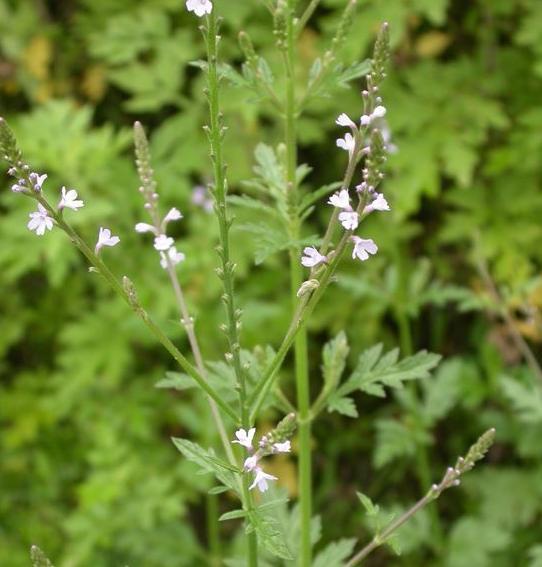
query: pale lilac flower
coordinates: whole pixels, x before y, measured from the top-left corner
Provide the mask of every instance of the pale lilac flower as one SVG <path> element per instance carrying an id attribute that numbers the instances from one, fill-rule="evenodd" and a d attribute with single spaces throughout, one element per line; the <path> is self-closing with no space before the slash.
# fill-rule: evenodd
<path id="1" fill-rule="evenodd" d="M 10 176 L 14 176 L 13 177 L 17 175 L 17 169 L 14 167 L 10 167 L 7 172 Z"/>
<path id="2" fill-rule="evenodd" d="M 66 186 L 61 188 L 61 199 L 58 205 L 58 209 L 61 210 L 64 208 L 69 208 L 75 211 L 84 206 L 84 202 L 76 197 L 78 197 L 77 191 L 74 189 L 66 190 Z"/>
<path id="3" fill-rule="evenodd" d="M 365 207 L 363 213 L 369 213 L 373 211 L 389 211 L 390 209 L 389 205 L 382 193 L 377 193 L 373 202 L 366 206 Z"/>
<path id="4" fill-rule="evenodd" d="M 169 250 L 174 244 L 174 239 L 164 234 L 161 234 L 154 239 L 154 247 L 156 250 L 161 252 Z"/>
<path id="5" fill-rule="evenodd" d="M 354 211 L 344 211 L 339 214 L 338 218 L 343 227 L 347 230 L 355 230 L 359 224 L 359 220 L 358 213 Z"/>
<path id="6" fill-rule="evenodd" d="M 369 115 L 362 115 L 360 119 L 360 122 L 361 126 L 366 126 L 370 124 L 371 120 L 371 116 Z"/>
<path id="7" fill-rule="evenodd" d="M 252 449 L 252 443 L 256 430 L 255 428 L 252 428 L 247 431 L 243 429 L 238 429 L 235 433 L 237 440 L 232 441 L 232 443 L 240 444 L 241 445 L 248 449 Z"/>
<path id="8" fill-rule="evenodd" d="M 135 225 L 135 228 L 136 232 L 141 233 L 151 232 L 155 234 L 156 235 L 158 231 L 157 231 L 156 227 L 150 224 L 141 222 Z"/>
<path id="9" fill-rule="evenodd" d="M 256 473 L 254 481 L 248 489 L 252 489 L 257 486 L 261 493 L 265 492 L 268 488 L 268 480 L 277 480 L 277 477 L 266 473 L 259 467 L 256 468 Z"/>
<path id="10" fill-rule="evenodd" d="M 28 229 L 35 232 L 38 236 L 44 235 L 46 230 L 52 230 L 53 226 L 53 219 L 48 216 L 48 212 L 44 206 L 40 203 L 38 203 L 38 211 L 29 214 L 30 220 L 27 225 Z"/>
<path id="11" fill-rule="evenodd" d="M 175 246 L 173 246 L 166 252 L 161 252 L 160 266 L 164 269 L 168 269 L 168 258 L 170 263 L 174 266 L 181 262 L 185 260 L 185 256 L 183 252 L 178 252 Z"/>
<path id="12" fill-rule="evenodd" d="M 175 208 L 171 208 L 164 218 L 163 223 L 166 224 L 172 221 L 176 221 L 182 218 L 183 218 L 183 216 L 181 212 L 177 209 Z"/>
<path id="13" fill-rule="evenodd" d="M 119 243 L 120 239 L 118 236 L 112 236 L 110 230 L 106 228 L 100 227 L 99 232 L 98 239 L 97 243 L 95 247 L 95 253 L 98 254 L 101 248 L 105 246 L 112 247 Z"/>
<path id="14" fill-rule="evenodd" d="M 244 462 L 244 470 L 249 471 L 253 471 L 257 468 L 258 460 L 258 455 L 254 455 L 252 456 L 247 458 Z"/>
<path id="15" fill-rule="evenodd" d="M 378 247 L 372 239 L 363 239 L 357 236 L 352 236 L 351 238 L 354 243 L 354 246 L 352 256 L 353 259 L 358 259 L 364 261 L 368 259 L 369 255 L 373 255 L 377 253 Z"/>
<path id="16" fill-rule="evenodd" d="M 207 188 L 201 185 L 197 185 L 199 186 L 194 187 L 192 194 L 192 203 L 203 208 L 208 213 L 212 212 L 213 208 L 213 200 L 208 197 L 208 192 Z"/>
<path id="17" fill-rule="evenodd" d="M 336 120 L 336 124 L 340 126 L 343 126 L 352 128 L 356 128 L 356 125 L 350 118 L 346 113 L 341 113 Z"/>
<path id="18" fill-rule="evenodd" d="M 212 2 L 209 0 L 186 0 L 186 8 L 191 12 L 195 12 L 196 16 L 201 17 L 212 12 L 213 6 Z"/>
<path id="19" fill-rule="evenodd" d="M 24 192 L 27 188 L 25 184 L 26 183 L 24 179 L 19 179 L 18 183 L 14 184 L 11 186 L 11 190 L 16 193 L 19 192 Z"/>
<path id="20" fill-rule="evenodd" d="M 34 191 L 39 192 L 41 191 L 43 183 L 47 178 L 47 174 L 44 174 L 40 175 L 35 172 L 33 172 L 29 174 L 29 179 L 31 182 L 33 186 Z"/>
<path id="21" fill-rule="evenodd" d="M 283 453 L 287 453 L 291 451 L 291 442 L 288 440 L 281 443 L 279 442 L 273 444 L 273 450 L 274 452 Z"/>
<path id="22" fill-rule="evenodd" d="M 303 250 L 304 256 L 300 259 L 303 266 L 311 268 L 321 263 L 326 261 L 326 256 L 321 255 L 316 248 L 312 247 L 307 247 Z"/>
<path id="23" fill-rule="evenodd" d="M 339 192 L 335 193 L 329 198 L 328 203 L 338 208 L 345 209 L 350 209 L 350 199 L 349 194 L 347 189 L 341 189 Z"/>
<path id="24" fill-rule="evenodd" d="M 355 145 L 355 140 L 351 133 L 347 132 L 344 137 L 345 138 L 340 138 L 336 140 L 336 144 L 338 147 L 348 151 L 350 153 L 352 153 L 354 149 Z"/>

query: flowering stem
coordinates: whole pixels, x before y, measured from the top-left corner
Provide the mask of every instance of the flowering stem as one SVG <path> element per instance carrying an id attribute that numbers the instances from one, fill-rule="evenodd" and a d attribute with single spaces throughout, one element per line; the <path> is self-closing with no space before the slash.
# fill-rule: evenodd
<path id="1" fill-rule="evenodd" d="M 294 345 L 298 424 L 299 428 L 298 442 L 300 524 L 299 561 L 300 567 L 311 567 L 311 527 L 312 493 L 311 466 L 311 422 L 309 418 L 310 404 L 307 334 L 306 328 L 302 327 L 297 332 Z M 297 34 L 295 22 L 295 0 L 288 0 L 287 5 L 286 34 L 286 45 L 283 53 L 286 78 L 285 129 L 285 139 L 287 158 L 287 181 L 290 224 L 289 228 L 290 238 L 294 241 L 298 241 L 300 236 L 299 201 L 296 175 L 297 165 L 297 151 L 295 73 L 295 45 Z M 302 268 L 300 262 L 300 249 L 298 245 L 291 247 L 289 252 L 292 305 L 294 313 L 298 302 L 297 293 L 303 279 Z"/>
<path id="2" fill-rule="evenodd" d="M 230 258 L 229 230 L 232 221 L 228 216 L 226 201 L 227 183 L 225 175 L 226 167 L 223 157 L 223 149 L 222 140 L 224 132 L 219 101 L 219 90 L 217 65 L 218 43 L 220 38 L 217 33 L 217 26 L 215 8 L 207 19 L 207 48 L 208 64 L 207 69 L 209 116 L 210 123 L 208 129 L 212 157 L 214 168 L 214 187 L 215 209 L 219 225 L 220 244 L 218 250 L 222 265 L 218 273 L 223 281 L 224 289 L 223 301 L 225 305 L 227 318 L 226 331 L 230 350 L 229 355 L 236 376 L 239 395 L 241 424 L 247 430 L 250 426 L 249 415 L 247 401 L 245 379 L 240 357 L 240 345 L 238 332 L 240 325 L 240 312 L 235 308 L 233 274 L 235 267 Z M 248 550 L 248 567 L 256 567 L 258 563 L 256 531 L 252 530 L 247 536 Z M 250 511 L 253 507 L 253 499 L 248 487 L 248 479 L 243 474 L 243 494 L 244 506 Z"/>
<path id="3" fill-rule="evenodd" d="M 371 542 L 364 547 L 357 553 L 346 563 L 345 567 L 353 567 L 363 561 L 370 553 L 390 539 L 394 532 L 407 522 L 411 517 L 428 504 L 439 498 L 444 491 L 460 484 L 460 477 L 474 467 L 479 460 L 483 459 L 489 449 L 494 442 L 495 434 L 495 429 L 491 428 L 483 434 L 469 450 L 465 457 L 459 457 L 454 467 L 449 467 L 446 471 L 440 483 L 432 485 L 426 495 L 417 502 L 409 509 L 396 519 L 391 521 L 384 529 L 376 534 Z"/>

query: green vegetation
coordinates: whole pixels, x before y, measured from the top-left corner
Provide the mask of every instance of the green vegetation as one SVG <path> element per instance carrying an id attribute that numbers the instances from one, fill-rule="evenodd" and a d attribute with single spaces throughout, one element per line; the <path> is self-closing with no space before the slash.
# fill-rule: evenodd
<path id="1" fill-rule="evenodd" d="M 497 428 L 496 444 L 482 463 L 404 525 L 362 564 L 414 567 L 540 567 L 542 563 L 542 281 L 542 5 L 539 0 L 360 0 L 339 42 L 331 43 L 346 0 L 322 0 L 300 35 L 295 60 L 296 89 L 303 112 L 297 124 L 298 166 L 306 222 L 298 235 L 289 223 L 289 202 L 274 188 L 283 163 L 295 179 L 270 85 L 284 91 L 281 56 L 264 1 L 215 0 L 223 16 L 220 72 L 230 206 L 236 217 L 230 233 L 237 306 L 243 309 L 240 362 L 252 363 L 246 378 L 248 402 L 290 323 L 292 298 L 288 250 L 311 244 L 325 231 L 331 209 L 323 205 L 345 169 L 345 154 L 334 145 L 343 132 L 334 122 L 339 113 L 360 116 L 360 92 L 380 22 L 390 22 L 391 62 L 382 89 L 395 151 L 388 158 L 383 186 L 392 212 L 368 218 L 363 233 L 378 242 L 379 254 L 364 264 L 345 262 L 308 323 L 308 373 L 312 411 L 320 416 L 311 434 L 313 494 L 311 533 L 315 567 L 340 567 L 362 546 L 442 481 L 444 472 L 489 428 Z M 39 238 L 26 229 L 30 201 L 8 190 L 13 180 L 3 175 L 0 188 L 0 566 L 192 566 L 243 555 L 244 537 L 240 525 L 235 471 L 208 447 L 219 447 L 207 401 L 120 300 L 112 294 L 60 230 Z M 0 114 L 10 123 L 26 161 L 47 174 L 50 187 L 76 187 L 87 206 L 69 219 L 77 231 L 94 243 L 97 225 L 113 226 L 123 245 L 107 251 L 108 264 L 132 279 L 142 303 L 187 358 L 191 350 L 166 276 L 150 243 L 133 230 L 144 215 L 132 145 L 132 123 L 139 119 L 146 128 L 163 208 L 179 207 L 185 218 L 170 229 L 186 259 L 178 270 L 207 364 L 208 380 L 230 404 L 235 377 L 224 359 L 222 281 L 214 275 L 219 226 L 207 209 L 194 202 L 193 189 L 214 179 L 206 135 L 205 48 L 196 20 L 180 0 L 0 0 Z M 252 521 L 267 538 L 266 552 L 288 558 L 300 539 L 295 441 L 292 455 L 271 456 L 265 469 L 280 478 L 279 488 L 250 511 Z M 295 358 L 291 352 L 280 372 L 282 395 L 296 400 Z M 265 406 L 257 427 L 264 433 L 292 409 L 279 396 L 280 412 Z M 331 45 L 337 45 L 337 61 L 317 58 Z M 207 525 L 206 515 L 223 515 L 217 531 Z M 203 467 L 232 490 L 217 487 L 213 476 L 196 474 Z M 261 566 L 285 564 L 266 554 Z M 262 512 L 273 509 L 273 524 Z"/>

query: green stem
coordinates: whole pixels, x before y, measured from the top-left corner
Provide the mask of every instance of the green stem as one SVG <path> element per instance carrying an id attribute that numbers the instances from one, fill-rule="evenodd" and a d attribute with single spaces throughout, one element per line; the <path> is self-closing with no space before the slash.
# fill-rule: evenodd
<path id="1" fill-rule="evenodd" d="M 299 563 L 300 567 L 310 567 L 312 551 L 310 535 L 312 510 L 311 447 L 310 395 L 309 386 L 307 332 L 305 326 L 296 334 L 294 347 L 298 421 L 299 425 L 298 444 L 300 523 Z M 297 148 L 295 84 L 295 42 L 296 38 L 295 13 L 295 0 L 288 0 L 287 8 L 286 39 L 286 46 L 284 57 L 286 80 L 285 129 L 285 140 L 287 156 L 287 182 L 290 223 L 289 230 L 291 240 L 296 241 L 300 238 L 299 200 L 296 176 L 297 164 Z M 295 246 L 290 249 L 290 276 L 292 307 L 294 313 L 298 302 L 297 292 L 303 280 L 299 246 Z"/>
<path id="2" fill-rule="evenodd" d="M 217 495 L 207 494 L 206 498 L 207 512 L 206 516 L 207 522 L 207 534 L 209 550 L 209 565 L 213 567 L 219 567 L 221 564 L 221 550 L 219 534 L 219 524 L 218 520 L 219 516 L 218 499 Z"/>
<path id="3" fill-rule="evenodd" d="M 208 82 L 209 118 L 210 119 L 209 134 L 214 171 L 214 187 L 215 209 L 219 225 L 219 233 L 220 243 L 218 250 L 222 263 L 219 274 L 223 280 L 224 290 L 223 300 L 225 304 L 227 320 L 226 331 L 230 351 L 229 356 L 236 376 L 239 395 L 242 428 L 248 429 L 251 424 L 247 401 L 245 375 L 241 364 L 239 335 L 238 331 L 240 326 L 240 313 L 236 310 L 234 292 L 234 282 L 233 275 L 235 266 L 230 257 L 229 229 L 231 225 L 226 203 L 227 185 L 225 173 L 226 167 L 223 157 L 223 147 L 222 140 L 224 132 L 220 108 L 217 63 L 219 37 L 217 33 L 216 10 L 213 10 L 207 19 L 207 39 L 208 61 L 207 77 Z M 257 567 L 258 563 L 257 536 L 253 529 L 247 536 L 248 548 L 248 567 Z M 253 499 L 248 487 L 246 475 L 243 475 L 243 498 L 245 507 L 250 511 L 253 507 Z"/>
<path id="4" fill-rule="evenodd" d="M 312 16 L 317 7 L 321 0 L 311 0 L 309 4 L 303 13 L 298 22 L 296 26 L 296 30 L 297 34 L 301 33 Z"/>

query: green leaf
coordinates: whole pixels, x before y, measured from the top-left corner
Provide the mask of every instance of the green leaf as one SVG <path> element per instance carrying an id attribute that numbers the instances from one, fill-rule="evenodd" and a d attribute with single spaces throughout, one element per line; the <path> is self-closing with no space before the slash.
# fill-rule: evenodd
<path id="1" fill-rule="evenodd" d="M 241 509 L 237 509 L 223 514 L 219 517 L 218 521 L 225 521 L 235 519 L 243 518 L 247 515 L 247 511 Z"/>
<path id="2" fill-rule="evenodd" d="M 229 489 L 228 487 L 221 485 L 222 486 L 217 486 L 210 489 L 208 492 L 209 495 L 216 495 L 221 494 L 228 491 Z"/>
<path id="3" fill-rule="evenodd" d="M 379 506 L 374 504 L 370 498 L 366 495 L 360 492 L 356 492 L 358 498 L 362 504 L 366 511 L 368 516 L 377 516 L 380 510 Z"/>
<path id="4" fill-rule="evenodd" d="M 402 423 L 398 421 L 390 419 L 380 419 L 376 421 L 377 437 L 377 441 L 376 448 L 373 455 L 373 460 L 375 467 L 380 468 L 399 457 L 412 456 L 416 453 L 417 446 L 415 434 Z"/>
<path id="5" fill-rule="evenodd" d="M 155 385 L 156 388 L 171 389 L 182 391 L 196 387 L 197 385 L 193 378 L 185 374 L 177 372 L 166 372 L 166 377 L 158 381 Z"/>
<path id="6" fill-rule="evenodd" d="M 461 393 L 461 373 L 464 368 L 463 362 L 459 359 L 453 360 L 453 359 L 444 362 L 439 368 L 433 380 L 424 382 L 425 399 L 423 403 L 422 412 L 427 424 L 432 425 L 447 415 L 452 408 L 459 400 Z"/>
<path id="7" fill-rule="evenodd" d="M 284 533 L 280 529 L 278 522 L 273 518 L 264 515 L 257 509 L 250 512 L 248 517 L 250 524 L 257 534 L 259 543 L 268 551 L 275 556 L 283 559 L 290 560 L 293 558 L 292 554 L 285 542 L 286 538 Z"/>
<path id="8" fill-rule="evenodd" d="M 333 339 L 324 345 L 322 356 L 322 371 L 324 382 L 324 389 L 328 392 L 333 391 L 339 382 L 345 367 L 349 350 L 348 341 L 343 330 Z"/>
<path id="9" fill-rule="evenodd" d="M 384 386 L 399 389 L 403 387 L 403 382 L 416 379 L 423 379 L 429 377 L 431 370 L 436 367 L 442 356 L 423 351 L 398 361 L 398 350 L 395 349 L 380 357 L 382 350 L 381 345 L 377 345 L 362 354 L 356 368 L 351 376 L 339 390 L 339 394 L 346 394 L 358 389 L 370 394 L 381 397 L 385 396 Z"/>
<path id="10" fill-rule="evenodd" d="M 322 550 L 315 558 L 312 567 L 343 567 L 346 563 L 347 560 L 352 553 L 357 540 L 353 538 L 348 539 L 342 539 L 331 543 Z"/>
<path id="11" fill-rule="evenodd" d="M 171 438 L 174 444 L 188 460 L 195 463 L 201 467 L 202 471 L 209 473 L 213 473 L 217 479 L 234 492 L 238 492 L 238 486 L 236 480 L 236 474 L 242 473 L 227 463 L 216 457 L 213 451 L 204 449 L 194 442 L 185 439 L 177 438 Z"/>
<path id="12" fill-rule="evenodd" d="M 505 395 L 511 403 L 519 418 L 523 421 L 529 423 L 537 423 L 542 422 L 542 388 L 534 384 L 528 385 L 521 382 L 517 379 L 509 377 L 502 377 L 502 386 Z"/>
<path id="13" fill-rule="evenodd" d="M 338 84 L 343 87 L 347 88 L 350 81 L 354 80 L 366 75 L 369 71 L 371 66 L 371 59 L 367 59 L 361 62 L 355 63 L 341 70 L 338 74 L 336 78 Z"/>
<path id="14" fill-rule="evenodd" d="M 327 406 L 328 412 L 337 412 L 341 414 L 349 417 L 354 418 L 358 417 L 358 413 L 354 402 L 351 398 L 347 397 L 340 397 L 333 395 L 329 399 Z"/>

